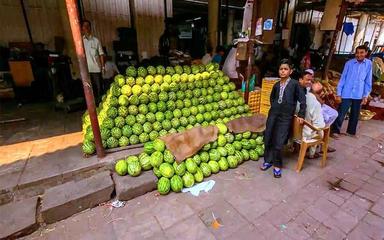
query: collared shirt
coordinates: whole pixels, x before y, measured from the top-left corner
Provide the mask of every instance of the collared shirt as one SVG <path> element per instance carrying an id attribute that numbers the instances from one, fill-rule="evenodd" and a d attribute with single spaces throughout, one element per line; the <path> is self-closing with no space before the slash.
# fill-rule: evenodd
<path id="1" fill-rule="evenodd" d="M 84 47 L 87 61 L 88 69 L 90 73 L 100 73 L 101 71 L 101 67 L 100 56 L 105 54 L 104 53 L 102 47 L 99 40 L 95 37 L 91 36 L 87 37 L 84 34 L 83 39 Z"/>
<path id="2" fill-rule="evenodd" d="M 344 69 L 337 88 L 337 95 L 345 99 L 361 99 L 364 97 L 368 97 L 371 91 L 372 87 L 372 63 L 369 59 L 365 59 L 361 62 L 357 61 L 357 59 L 351 59 L 345 64 Z"/>
<path id="3" fill-rule="evenodd" d="M 321 109 L 322 107 L 322 113 L 324 120 L 326 126 L 330 126 L 336 120 L 338 116 L 338 112 L 337 111 L 326 104 L 322 104 Z"/>
<path id="4" fill-rule="evenodd" d="M 323 115 L 322 107 L 320 103 L 316 98 L 316 97 L 313 93 L 309 92 L 306 95 L 306 103 L 305 120 L 311 123 L 314 127 L 319 128 L 324 128 L 326 124 L 325 123 Z M 308 140 L 313 138 L 316 136 L 317 132 L 313 130 L 306 126 L 304 126 L 303 129 L 303 137 Z M 298 112 L 300 107 L 299 103 L 298 103 L 296 108 L 296 112 Z"/>
<path id="5" fill-rule="evenodd" d="M 280 87 L 279 94 L 278 103 L 281 104 L 282 102 L 282 101 L 284 94 L 285 89 L 290 80 L 290 78 L 288 78 L 283 85 L 281 81 L 280 82 Z"/>

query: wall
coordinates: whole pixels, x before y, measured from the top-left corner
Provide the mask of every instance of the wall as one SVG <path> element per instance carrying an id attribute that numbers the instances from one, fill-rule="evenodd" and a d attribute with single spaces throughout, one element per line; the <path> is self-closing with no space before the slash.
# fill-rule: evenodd
<path id="1" fill-rule="evenodd" d="M 53 48 L 54 44 L 54 36 L 63 36 L 63 30 L 58 1 L 54 0 L 47 1 L 41 0 L 25 0 L 25 6 L 34 42 L 41 42 L 45 44 L 50 48 Z M 29 40 L 28 34 L 21 8 L 20 1 L 12 0 L 0 0 L 0 30 L 1 28 L 0 44 L 4 46 L 8 46 L 8 42 L 28 42 Z"/>

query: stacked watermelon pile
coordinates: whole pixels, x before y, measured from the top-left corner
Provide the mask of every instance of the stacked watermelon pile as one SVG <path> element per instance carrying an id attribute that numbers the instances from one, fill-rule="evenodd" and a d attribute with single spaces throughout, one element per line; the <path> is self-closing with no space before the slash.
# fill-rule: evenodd
<path id="1" fill-rule="evenodd" d="M 174 157 L 170 151 L 166 149 L 165 145 L 162 141 L 158 139 L 153 142 L 146 143 L 144 146 L 144 152 L 137 157 L 129 157 L 125 160 L 121 160 L 116 163 L 115 169 L 118 174 L 123 175 L 127 173 L 132 176 L 136 176 L 140 174 L 141 170 L 147 170 L 152 168 L 154 173 L 159 179 L 157 185 L 158 192 L 163 195 L 168 194 L 171 190 L 175 192 L 180 192 L 183 187 L 191 187 L 196 183 L 202 182 L 204 178 L 221 171 L 225 171 L 231 168 L 235 168 L 243 162 L 249 160 L 257 161 L 264 153 L 263 137 L 255 133 L 247 132 L 240 134 L 233 134 L 228 131 L 225 125 L 220 123 L 216 125 L 219 129 L 219 134 L 216 141 L 205 145 L 198 153 L 182 162 L 178 164 L 174 159 Z M 130 163 L 132 159 L 135 159 L 135 164 Z"/>
<path id="2" fill-rule="evenodd" d="M 178 66 L 173 67 L 153 66 L 136 68 L 128 67 L 126 71 L 126 76 L 120 75 L 116 76 L 110 88 L 102 99 L 97 111 L 103 145 L 106 148 L 113 148 L 153 141 L 159 137 L 171 133 L 180 132 L 195 126 L 204 126 L 221 122 L 225 122 L 249 113 L 249 108 L 235 89 L 235 84 L 229 81 L 228 77 L 213 64 L 206 65 Z M 87 111 L 83 117 L 83 150 L 85 154 L 92 154 L 95 150 L 94 140 Z"/>

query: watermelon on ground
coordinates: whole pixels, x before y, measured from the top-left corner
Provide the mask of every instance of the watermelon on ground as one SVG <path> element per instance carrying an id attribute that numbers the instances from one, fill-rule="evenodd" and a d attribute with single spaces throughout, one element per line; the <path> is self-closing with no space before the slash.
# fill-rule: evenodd
<path id="1" fill-rule="evenodd" d="M 157 188 L 158 192 L 162 195 L 165 195 L 169 193 L 171 186 L 170 180 L 168 178 L 162 177 L 161 177 L 158 182 L 157 184 Z"/>

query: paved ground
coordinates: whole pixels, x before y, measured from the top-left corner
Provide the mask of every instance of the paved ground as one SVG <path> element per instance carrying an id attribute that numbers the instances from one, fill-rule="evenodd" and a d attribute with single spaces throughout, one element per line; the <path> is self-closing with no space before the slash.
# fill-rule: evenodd
<path id="1" fill-rule="evenodd" d="M 20 118 L 24 118 L 27 120 L 13 123 L 0 124 L 0 165 L 13 163 L 19 161 L 23 164 L 29 159 L 41 156 L 47 153 L 51 153 L 78 145 L 82 142 L 81 129 L 81 119 L 82 111 L 75 112 L 66 114 L 62 111 L 54 111 L 53 105 L 48 103 L 36 103 L 24 105 L 20 108 L 17 108 L 14 103 L 8 103 L 1 106 L 0 111 L 0 120 L 7 120 Z"/>
<path id="2" fill-rule="evenodd" d="M 113 209 L 105 205 L 86 211 L 54 224 L 43 227 L 24 239 L 188 239 L 286 239 L 290 240 L 309 239 L 354 239 L 358 240 L 371 239 L 384 239 L 384 147 L 384 133 L 383 122 L 375 121 L 361 123 L 359 139 L 345 137 L 331 143 L 338 151 L 329 155 L 327 168 L 321 169 L 318 160 L 306 160 L 303 171 L 298 174 L 293 171 L 297 155 L 288 156 L 282 179 L 273 179 L 271 172 L 263 173 L 257 169 L 262 162 L 247 162 L 236 169 L 219 173 L 212 177 L 216 182 L 213 190 L 196 197 L 189 194 L 175 193 L 162 197 L 153 192 L 127 202 L 125 208 Z M 213 213 L 223 225 L 215 230 L 211 225 Z M 336 183 L 334 188 L 329 182 Z"/>

